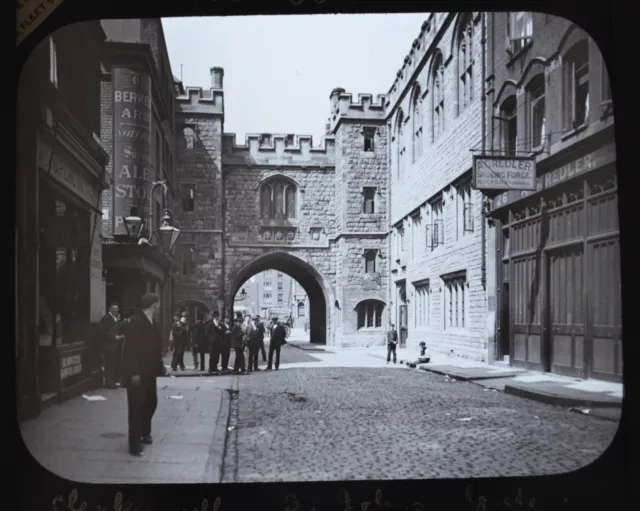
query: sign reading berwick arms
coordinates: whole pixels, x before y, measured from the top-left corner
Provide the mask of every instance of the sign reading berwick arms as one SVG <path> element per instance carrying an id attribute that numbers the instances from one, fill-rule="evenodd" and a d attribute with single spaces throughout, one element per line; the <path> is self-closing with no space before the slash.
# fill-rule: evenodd
<path id="1" fill-rule="evenodd" d="M 473 188 L 484 191 L 501 190 L 536 190 L 536 161 L 532 158 L 525 158 L 498 156 L 474 156 L 473 161 Z"/>

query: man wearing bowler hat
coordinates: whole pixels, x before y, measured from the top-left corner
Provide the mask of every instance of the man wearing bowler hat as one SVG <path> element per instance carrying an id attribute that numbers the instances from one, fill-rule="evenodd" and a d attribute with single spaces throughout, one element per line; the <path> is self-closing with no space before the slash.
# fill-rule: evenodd
<path id="1" fill-rule="evenodd" d="M 162 355 L 162 337 L 154 318 L 157 312 L 159 301 L 158 295 L 147 293 L 140 300 L 140 312 L 132 317 L 124 329 L 125 340 L 123 351 L 123 381 L 127 388 L 129 435 L 129 451 L 134 456 L 142 456 L 142 444 L 152 444 L 151 429 L 151 422 L 158 403 L 156 378 L 165 374 L 165 370 Z"/>

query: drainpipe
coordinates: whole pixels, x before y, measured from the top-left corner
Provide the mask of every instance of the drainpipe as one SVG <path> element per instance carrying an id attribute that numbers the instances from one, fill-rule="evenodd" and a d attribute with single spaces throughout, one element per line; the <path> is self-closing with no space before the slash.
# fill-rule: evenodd
<path id="1" fill-rule="evenodd" d="M 483 12 L 481 23 L 481 57 L 482 61 L 481 66 L 481 96 L 482 110 L 481 114 L 482 118 L 481 124 L 482 152 L 484 156 L 486 149 L 486 27 L 485 22 L 487 14 Z M 486 291 L 486 260 L 487 256 L 486 249 L 486 241 L 487 237 L 486 233 L 487 211 L 486 206 L 488 205 L 486 196 L 483 197 L 481 231 L 481 284 Z"/>

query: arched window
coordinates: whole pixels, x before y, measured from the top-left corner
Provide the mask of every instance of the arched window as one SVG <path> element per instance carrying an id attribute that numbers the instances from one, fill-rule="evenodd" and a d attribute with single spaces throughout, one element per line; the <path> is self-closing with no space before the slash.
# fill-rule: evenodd
<path id="1" fill-rule="evenodd" d="M 400 109 L 397 114 L 396 127 L 397 149 L 397 177 L 401 178 L 404 173 L 405 146 L 404 133 L 404 115 L 402 110 Z"/>
<path id="2" fill-rule="evenodd" d="M 505 156 L 516 156 L 517 150 L 517 141 L 518 137 L 517 128 L 518 124 L 517 117 L 517 100 L 516 95 L 511 95 L 504 100 L 500 108 L 501 144 L 503 152 Z"/>
<path id="3" fill-rule="evenodd" d="M 376 300 L 364 300 L 358 304 L 356 308 L 357 314 L 357 329 L 361 329 L 382 328 L 382 318 L 385 306 L 383 302 Z"/>
<path id="4" fill-rule="evenodd" d="M 432 103 L 433 117 L 432 121 L 433 125 L 432 135 L 434 140 L 444 131 L 445 123 L 444 75 L 444 67 L 442 54 L 438 52 L 434 58 L 434 64 L 432 70 Z"/>
<path id="5" fill-rule="evenodd" d="M 260 191 L 261 207 L 261 218 L 281 220 L 288 219 L 295 219 L 297 215 L 297 189 L 294 183 L 287 179 L 281 178 L 277 178 L 264 183 L 261 187 Z"/>
<path id="6" fill-rule="evenodd" d="M 196 140 L 195 130 L 191 127 L 183 127 L 184 144 L 185 149 L 194 149 Z"/>
<path id="7" fill-rule="evenodd" d="M 459 76 L 458 89 L 458 112 L 460 112 L 472 102 L 474 82 L 473 77 L 473 22 L 471 14 L 466 14 L 460 25 L 458 35 L 458 72 Z"/>
<path id="8" fill-rule="evenodd" d="M 584 39 L 574 45 L 566 54 L 563 59 L 564 67 L 564 85 L 563 90 L 564 102 L 564 126 L 565 130 L 572 130 L 584 125 L 588 122 L 589 114 L 589 45 L 588 40 Z"/>
<path id="9" fill-rule="evenodd" d="M 545 140 L 546 109 L 545 100 L 545 78 L 543 72 L 534 76 L 526 86 L 527 102 L 526 118 L 527 132 L 528 150 L 533 151 L 541 148 Z"/>
<path id="10" fill-rule="evenodd" d="M 422 127 L 423 123 L 422 118 L 422 104 L 420 87 L 416 86 L 412 99 L 413 115 L 413 161 L 415 162 L 422 155 Z"/>
<path id="11" fill-rule="evenodd" d="M 305 316 L 305 306 L 304 302 L 299 302 L 297 308 L 297 314 L 298 318 L 304 318 Z"/>

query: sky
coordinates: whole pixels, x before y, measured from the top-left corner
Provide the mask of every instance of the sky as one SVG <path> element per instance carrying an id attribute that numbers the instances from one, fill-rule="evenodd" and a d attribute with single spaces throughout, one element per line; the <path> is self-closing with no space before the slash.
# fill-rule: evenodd
<path id="1" fill-rule="evenodd" d="M 314 145 L 320 145 L 329 113 L 329 96 L 333 88 L 342 87 L 356 98 L 358 93 L 380 94 L 388 92 L 428 13 L 411 14 L 333 15 L 166 18 L 162 19 L 173 75 L 182 79 L 185 86 L 210 88 L 210 67 L 224 67 L 225 133 L 237 133 L 237 143 L 244 143 L 244 135 L 248 133 L 285 133 L 314 136 Z"/>

